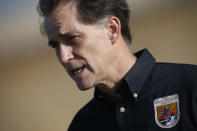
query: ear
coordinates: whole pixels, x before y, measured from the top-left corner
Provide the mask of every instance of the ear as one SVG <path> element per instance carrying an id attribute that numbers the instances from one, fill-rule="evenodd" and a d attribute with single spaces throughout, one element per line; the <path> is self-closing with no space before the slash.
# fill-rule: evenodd
<path id="1" fill-rule="evenodd" d="M 109 18 L 106 25 L 108 32 L 108 37 L 111 41 L 112 44 L 115 44 L 119 38 L 120 37 L 121 25 L 121 24 L 118 18 L 113 16 L 109 17 Z"/>

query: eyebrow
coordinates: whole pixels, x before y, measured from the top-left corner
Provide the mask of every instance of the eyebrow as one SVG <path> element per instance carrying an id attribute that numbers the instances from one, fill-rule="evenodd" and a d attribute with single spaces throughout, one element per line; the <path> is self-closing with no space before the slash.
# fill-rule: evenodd
<path id="1" fill-rule="evenodd" d="M 69 38 L 69 37 L 74 35 L 76 33 L 70 32 L 66 32 L 68 33 L 60 34 L 59 32 L 58 36 L 57 34 L 58 38 Z M 51 46 L 55 44 L 59 44 L 59 42 L 55 40 L 52 39 L 48 41 L 48 45 Z"/>

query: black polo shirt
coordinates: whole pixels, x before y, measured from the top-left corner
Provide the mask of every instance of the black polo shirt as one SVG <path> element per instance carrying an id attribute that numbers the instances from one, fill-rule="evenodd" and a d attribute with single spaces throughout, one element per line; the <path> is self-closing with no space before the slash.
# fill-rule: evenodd
<path id="1" fill-rule="evenodd" d="M 96 88 L 94 98 L 77 113 L 72 122 L 68 130 L 71 131 L 197 131 L 197 66 L 193 65 L 180 64 L 164 63 L 156 63 L 155 60 L 148 50 L 145 49 L 135 54 L 138 59 L 136 63 L 116 86 L 116 93 L 115 100 L 110 98 L 104 94 Z"/>

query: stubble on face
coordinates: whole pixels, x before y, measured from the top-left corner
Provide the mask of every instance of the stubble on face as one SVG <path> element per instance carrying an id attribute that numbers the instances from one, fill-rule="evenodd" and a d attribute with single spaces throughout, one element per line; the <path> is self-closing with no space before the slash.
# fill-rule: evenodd
<path id="1" fill-rule="evenodd" d="M 77 19 L 75 5 L 74 3 L 67 3 L 67 5 L 59 5 L 52 13 L 49 17 L 45 18 L 45 28 L 46 28 L 49 39 L 57 40 L 60 44 L 62 41 L 62 45 L 61 47 L 67 48 L 64 42 L 64 37 L 59 37 L 61 33 L 63 35 L 67 33 L 74 34 L 79 34 L 80 38 L 79 37 L 80 41 L 74 45 L 72 45 L 72 54 L 74 58 L 68 61 L 66 61 L 62 60 L 62 55 L 59 48 L 56 48 L 57 55 L 59 60 L 73 80 L 75 81 L 77 85 L 80 90 L 86 90 L 93 87 L 98 84 L 102 83 L 102 82 L 105 78 L 107 71 L 104 71 L 106 67 L 106 66 L 109 62 L 109 57 L 107 60 L 106 58 L 108 51 L 109 47 L 105 45 L 106 41 L 107 41 L 106 34 L 104 27 L 101 27 L 97 25 L 89 25 L 80 23 Z M 67 52 L 62 52 L 65 53 Z"/>

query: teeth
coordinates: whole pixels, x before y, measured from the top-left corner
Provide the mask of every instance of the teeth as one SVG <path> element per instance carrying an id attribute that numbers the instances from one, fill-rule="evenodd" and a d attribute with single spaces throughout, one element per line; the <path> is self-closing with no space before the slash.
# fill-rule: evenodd
<path id="1" fill-rule="evenodd" d="M 82 71 L 82 69 L 79 69 L 75 71 L 74 72 L 75 75 L 81 73 Z"/>
<path id="2" fill-rule="evenodd" d="M 84 70 L 83 66 L 82 68 L 77 69 L 73 71 L 73 74 L 76 75 L 80 73 Z"/>

